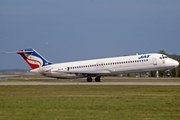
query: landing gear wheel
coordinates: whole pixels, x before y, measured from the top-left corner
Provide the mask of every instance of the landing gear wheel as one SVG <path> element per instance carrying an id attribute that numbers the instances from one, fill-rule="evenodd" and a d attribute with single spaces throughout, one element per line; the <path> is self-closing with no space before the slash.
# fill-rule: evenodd
<path id="1" fill-rule="evenodd" d="M 91 77 L 87 77 L 87 82 L 92 82 L 92 78 Z"/>
<path id="2" fill-rule="evenodd" d="M 101 82 L 101 76 L 97 76 L 95 79 L 95 82 Z"/>

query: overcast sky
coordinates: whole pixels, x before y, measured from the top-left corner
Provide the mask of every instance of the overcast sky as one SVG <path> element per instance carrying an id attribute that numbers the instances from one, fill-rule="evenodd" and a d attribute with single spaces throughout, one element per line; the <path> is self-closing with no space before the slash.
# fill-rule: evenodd
<path id="1" fill-rule="evenodd" d="M 130 55 L 138 53 L 152 53 L 157 52 L 160 50 L 164 50 L 168 53 L 173 54 L 180 54 L 180 0 L 0 0 L 0 52 L 9 51 L 14 51 L 26 48 L 34 48 L 48 60 L 54 62 L 61 62 L 79 60 L 108 57 L 126 55 Z M 11 68 L 15 69 L 30 68 L 19 55 L 11 54 L 7 54 L 5 55 L 0 55 L 0 69 L 9 69 Z"/>

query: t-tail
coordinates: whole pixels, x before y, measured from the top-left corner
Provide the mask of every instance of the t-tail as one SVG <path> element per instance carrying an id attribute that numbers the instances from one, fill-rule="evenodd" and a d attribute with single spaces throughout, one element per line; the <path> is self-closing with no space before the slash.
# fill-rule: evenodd
<path id="1" fill-rule="evenodd" d="M 31 48 L 26 48 L 28 49 L 19 50 L 17 53 L 18 55 L 19 53 L 28 64 L 32 69 L 34 69 L 48 65 L 52 64 L 52 62 L 50 62 L 47 60 L 36 51 L 35 50 Z"/>

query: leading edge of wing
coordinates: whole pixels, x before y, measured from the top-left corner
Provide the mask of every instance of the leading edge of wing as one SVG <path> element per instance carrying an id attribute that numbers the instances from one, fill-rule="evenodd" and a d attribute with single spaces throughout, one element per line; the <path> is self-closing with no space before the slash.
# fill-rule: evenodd
<path id="1" fill-rule="evenodd" d="M 54 70 L 50 72 L 64 73 L 73 74 L 109 74 L 112 72 L 109 70 L 104 70 L 90 71 L 64 71 Z"/>

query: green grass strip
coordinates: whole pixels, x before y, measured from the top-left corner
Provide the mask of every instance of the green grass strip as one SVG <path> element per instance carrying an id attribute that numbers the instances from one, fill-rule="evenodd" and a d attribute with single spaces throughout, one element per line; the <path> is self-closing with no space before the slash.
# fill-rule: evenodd
<path id="1" fill-rule="evenodd" d="M 180 86 L 90 86 L 72 85 L 70 86 L 0 86 L 0 120 L 180 120 Z"/>

